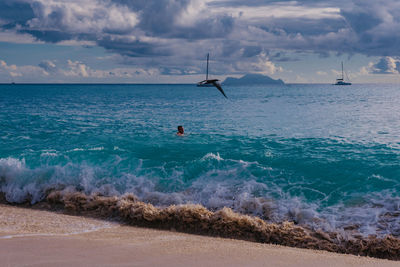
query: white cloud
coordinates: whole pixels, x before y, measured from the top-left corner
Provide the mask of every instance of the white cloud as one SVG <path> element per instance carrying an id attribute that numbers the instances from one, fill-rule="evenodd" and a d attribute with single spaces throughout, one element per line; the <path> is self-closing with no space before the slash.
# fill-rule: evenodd
<path id="1" fill-rule="evenodd" d="M 67 69 L 59 69 L 59 73 L 67 77 L 76 77 L 101 79 L 110 78 L 121 78 L 125 79 L 134 78 L 138 76 L 149 76 L 156 75 L 160 74 L 159 70 L 152 68 L 148 69 L 138 68 L 116 68 L 105 70 L 97 69 L 93 69 L 82 62 L 78 61 L 74 61 L 68 60 L 67 63 Z"/>
<path id="2" fill-rule="evenodd" d="M 392 57 L 383 57 L 376 63 L 370 62 L 368 65 L 361 68 L 360 73 L 365 74 L 399 74 L 400 72 L 400 59 Z"/>
<path id="3" fill-rule="evenodd" d="M 235 72 L 239 72 L 246 73 L 250 72 L 263 74 L 270 75 L 274 74 L 278 72 L 283 72 L 283 68 L 274 64 L 264 52 L 262 52 L 255 58 L 256 62 L 252 62 L 251 60 L 244 61 L 240 61 L 234 64 L 233 67 L 233 71 Z"/>
<path id="4" fill-rule="evenodd" d="M 94 69 L 82 62 L 78 61 L 67 60 L 67 64 L 61 65 L 57 65 L 55 61 L 47 60 L 42 61 L 38 66 L 26 65 L 18 66 L 13 64 L 9 65 L 4 61 L 0 59 L 0 79 L 6 79 L 11 77 L 18 78 L 18 81 L 41 82 L 67 81 L 70 82 L 90 82 L 106 80 L 108 82 L 137 82 L 153 78 L 160 75 L 160 71 L 155 68 L 149 68 L 147 69 L 135 67 L 104 69 Z"/>
<path id="5" fill-rule="evenodd" d="M 0 71 L 7 73 L 10 73 L 8 74 L 14 77 L 19 75 L 21 74 L 17 72 L 17 66 L 15 65 L 8 65 L 5 61 L 1 60 L 0 61 Z"/>
<path id="6" fill-rule="evenodd" d="M 57 45 L 68 46 L 83 46 L 92 47 L 96 46 L 96 42 L 92 41 L 78 40 L 65 40 L 57 43 Z"/>
<path id="7" fill-rule="evenodd" d="M 88 67 L 84 64 L 83 63 L 78 61 L 74 61 L 68 60 L 68 65 L 69 69 L 67 70 L 62 70 L 62 71 L 65 76 L 74 76 L 89 77 L 88 71 Z"/>
<path id="8" fill-rule="evenodd" d="M 254 66 L 254 70 L 261 73 L 268 74 L 274 74 L 277 72 L 282 72 L 283 70 L 283 68 L 275 65 L 274 63 L 270 61 L 268 57 L 265 53 L 261 53 L 258 57 L 258 61 L 259 62 L 251 64 Z"/>
<path id="9" fill-rule="evenodd" d="M 195 24 L 199 19 L 204 18 L 204 14 L 210 10 L 207 10 L 207 5 L 205 1 L 201 0 L 192 0 L 185 9 L 181 10 L 181 11 L 179 15 L 175 17 L 175 21 L 176 25 L 185 26 L 183 27 L 191 26 L 195 25 Z"/>
<path id="10" fill-rule="evenodd" d="M 242 19 L 252 21 L 264 20 L 267 18 L 307 18 L 311 19 L 334 18 L 340 18 L 340 9 L 337 7 L 322 7 L 305 5 L 301 5 L 301 1 L 280 2 L 282 3 L 277 2 L 272 4 L 267 4 L 252 6 L 248 6 L 244 0 L 243 5 L 239 5 L 234 7 L 224 6 L 217 8 L 212 9 L 213 12 L 236 14 Z"/>
<path id="11" fill-rule="evenodd" d="M 36 17 L 27 22 L 31 29 L 48 30 L 58 30 L 63 29 L 70 33 L 79 33 L 94 34 L 102 32 L 131 32 L 138 22 L 138 15 L 126 6 L 113 4 L 111 1 L 88 0 L 84 1 L 70 0 L 36 0 L 33 6 Z"/>
<path id="12" fill-rule="evenodd" d="M 1 74 L 13 77 L 34 76 L 40 76 L 47 75 L 46 71 L 45 71 L 41 68 L 37 66 L 27 65 L 22 66 L 18 66 L 14 64 L 8 65 L 5 61 L 1 60 L 0 61 L 0 72 Z"/>
<path id="13" fill-rule="evenodd" d="M 31 35 L 27 34 L 16 33 L 15 31 L 9 30 L 1 30 L 1 27 L 0 30 L 0 42 L 5 42 L 23 44 L 40 43 L 44 43 L 44 42 L 37 40 Z"/>

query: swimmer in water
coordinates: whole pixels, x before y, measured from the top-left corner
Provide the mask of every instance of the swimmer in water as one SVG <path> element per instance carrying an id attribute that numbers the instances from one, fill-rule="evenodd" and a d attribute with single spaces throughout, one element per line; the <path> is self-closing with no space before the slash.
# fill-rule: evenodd
<path id="1" fill-rule="evenodd" d="M 184 134 L 184 130 L 183 126 L 179 126 L 177 127 L 178 131 L 176 134 L 180 136 L 183 136 Z"/>

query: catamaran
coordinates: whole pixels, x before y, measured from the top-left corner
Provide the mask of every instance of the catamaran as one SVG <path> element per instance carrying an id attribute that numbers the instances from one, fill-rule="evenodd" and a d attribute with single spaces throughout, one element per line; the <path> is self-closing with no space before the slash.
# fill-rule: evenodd
<path id="1" fill-rule="evenodd" d="M 206 75 L 206 79 L 202 81 L 197 83 L 197 86 L 202 87 L 212 87 L 215 86 L 211 83 L 209 83 L 207 82 L 211 80 L 208 79 L 209 65 L 209 52 L 207 55 Z M 216 80 L 214 81 L 218 81 L 220 80 Z"/>
<path id="2" fill-rule="evenodd" d="M 351 83 L 349 82 L 345 82 L 344 79 L 344 75 L 343 62 L 341 62 L 342 71 L 342 75 L 341 78 L 336 79 L 336 83 L 333 85 L 351 85 Z"/>

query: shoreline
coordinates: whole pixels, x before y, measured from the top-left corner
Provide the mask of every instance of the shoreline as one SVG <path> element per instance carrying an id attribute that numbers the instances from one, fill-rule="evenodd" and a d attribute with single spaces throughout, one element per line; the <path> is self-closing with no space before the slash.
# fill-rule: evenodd
<path id="1" fill-rule="evenodd" d="M 257 266 L 319 266 L 323 265 L 336 266 L 397 266 L 398 262 L 374 258 L 334 253 L 318 250 L 293 248 L 276 245 L 258 243 L 232 239 L 194 235 L 183 233 L 130 226 L 104 220 L 79 216 L 73 216 L 57 212 L 0 204 L 0 257 L 4 266 L 24 266 L 29 265 L 52 266 L 99 266 L 103 265 L 124 266 L 130 266 L 134 265 L 145 266 L 163 265 L 168 266 L 193 266 L 216 265 L 242 266 L 246 265 Z"/>
<path id="2" fill-rule="evenodd" d="M 290 222 L 284 222 L 279 224 L 269 223 L 259 218 L 237 213 L 230 209 L 226 208 L 213 212 L 200 205 L 175 205 L 161 208 L 139 201 L 132 193 L 119 197 L 106 197 L 98 195 L 86 195 L 80 192 L 50 191 L 44 201 L 31 205 L 27 203 L 14 205 L 15 208 L 21 207 L 32 211 L 61 214 L 67 216 L 78 215 L 85 220 L 95 220 L 105 227 L 104 222 L 111 223 L 115 222 L 125 225 L 178 232 L 213 237 L 228 238 L 266 244 L 283 245 L 281 246 L 318 250 L 322 250 L 344 254 L 349 254 L 394 260 L 400 260 L 400 240 L 391 236 L 380 238 L 374 236 L 364 237 L 357 235 L 345 238 L 339 233 L 307 229 Z M 68 228 L 60 227 L 69 234 L 76 225 L 88 225 L 81 220 L 70 224 Z M 7 204 L 5 197 L 0 195 L 0 203 Z M 45 228 L 57 227 L 57 225 L 49 224 Z M 25 218 L 27 226 L 32 225 Z M 98 225 L 92 228 L 97 229 Z"/>

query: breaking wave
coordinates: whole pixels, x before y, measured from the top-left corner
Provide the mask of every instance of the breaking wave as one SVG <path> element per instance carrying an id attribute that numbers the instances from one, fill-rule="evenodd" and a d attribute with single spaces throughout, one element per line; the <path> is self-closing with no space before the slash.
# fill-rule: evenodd
<path id="1" fill-rule="evenodd" d="M 208 153 L 202 157 L 187 164 L 185 169 L 181 166 L 169 167 L 164 164 L 149 167 L 141 159 L 137 161 L 133 171 L 126 172 L 120 171 L 107 172 L 124 161 L 121 157 L 115 156 L 113 161 L 107 161 L 106 165 L 94 166 L 86 162 L 76 163 L 68 161 L 64 164 L 52 165 L 48 163 L 33 167 L 27 166 L 25 159 L 7 158 L 0 159 L 0 189 L 8 202 L 19 203 L 28 201 L 33 204 L 44 200 L 49 192 L 55 190 L 68 190 L 68 192 L 81 192 L 88 195 L 99 194 L 112 197 L 132 193 L 142 201 L 160 207 L 166 207 L 172 205 L 199 204 L 212 211 L 229 208 L 238 213 L 256 216 L 270 223 L 280 223 L 287 221 L 315 230 L 339 233 L 343 236 L 360 236 L 376 235 L 381 238 L 387 235 L 400 236 L 400 199 L 393 190 L 388 189 L 370 193 L 366 196 L 356 193 L 346 201 L 337 201 L 327 206 L 339 192 L 332 191 L 328 194 L 319 190 L 308 183 L 288 180 L 284 177 L 279 177 L 282 170 L 266 166 L 255 161 L 246 161 L 222 158 L 218 153 Z M 378 175 L 373 175 L 367 179 L 388 183 L 388 179 Z M 60 157 L 62 153 L 52 152 L 51 158 Z"/>

